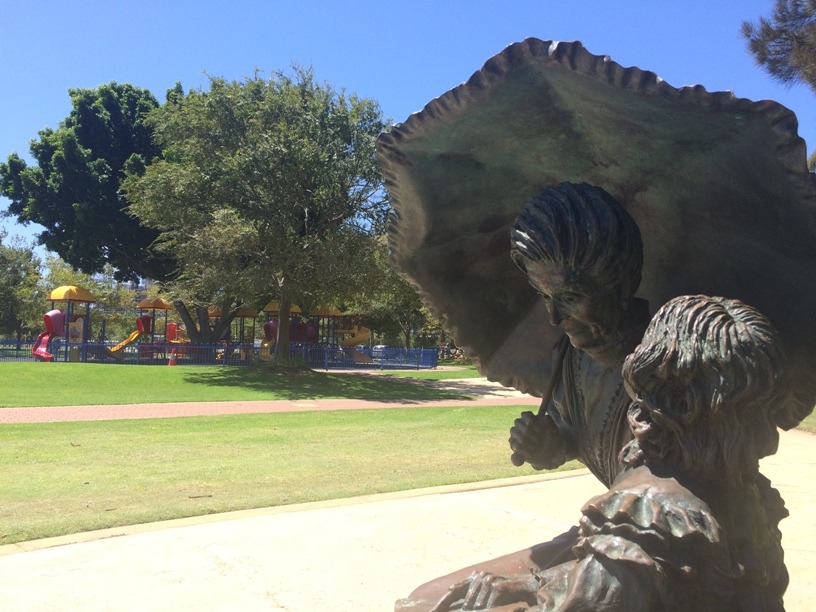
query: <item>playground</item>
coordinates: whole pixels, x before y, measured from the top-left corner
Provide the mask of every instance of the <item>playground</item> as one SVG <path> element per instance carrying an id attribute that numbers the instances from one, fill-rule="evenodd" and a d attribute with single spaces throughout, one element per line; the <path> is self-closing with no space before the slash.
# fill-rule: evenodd
<path id="1" fill-rule="evenodd" d="M 109 363 L 139 365 L 221 365 L 246 366 L 273 362 L 279 325 L 279 304 L 271 300 L 260 313 L 248 307 L 241 307 L 217 343 L 209 344 L 191 342 L 186 330 L 167 316 L 173 306 L 161 298 L 145 298 L 137 304 L 133 329 L 125 339 L 111 339 L 106 334 L 106 320 L 94 310 L 95 297 L 87 290 L 70 284 L 53 290 L 49 296 L 50 310 L 43 315 L 44 330 L 31 343 L 20 341 L 0 341 L 0 361 L 15 361 Z M 342 312 L 335 307 L 320 307 L 305 313 L 296 305 L 291 306 L 289 324 L 290 351 L 284 360 L 304 364 L 313 369 L 343 369 L 436 368 L 438 355 L 436 349 L 408 349 L 371 347 L 372 331 L 364 325 L 363 315 Z M 222 315 L 220 308 L 210 307 L 209 312 L 211 329 L 215 327 Z M 262 336 L 256 333 L 256 325 L 261 324 Z"/>

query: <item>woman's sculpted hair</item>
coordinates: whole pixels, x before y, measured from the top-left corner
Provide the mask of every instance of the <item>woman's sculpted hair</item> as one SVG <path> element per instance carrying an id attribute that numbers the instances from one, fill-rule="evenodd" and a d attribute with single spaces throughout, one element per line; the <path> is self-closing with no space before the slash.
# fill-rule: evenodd
<path id="1" fill-rule="evenodd" d="M 613 286 L 627 286 L 632 296 L 640 283 L 643 263 L 643 246 L 639 229 L 633 218 L 613 197 L 601 188 L 584 183 L 576 184 L 566 182 L 543 190 L 530 200 L 511 228 L 511 254 L 515 263 L 526 273 L 528 262 L 544 261 L 562 268 L 586 272 L 599 282 Z"/>

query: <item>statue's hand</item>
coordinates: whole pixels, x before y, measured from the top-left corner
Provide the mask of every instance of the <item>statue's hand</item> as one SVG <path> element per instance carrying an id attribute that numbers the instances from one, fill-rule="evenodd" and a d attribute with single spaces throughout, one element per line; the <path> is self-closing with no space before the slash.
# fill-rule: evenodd
<path id="1" fill-rule="evenodd" d="M 525 461 L 529 462 L 534 469 L 555 469 L 564 463 L 566 459 L 566 446 L 561 433 L 552 418 L 548 415 L 536 415 L 528 411 L 522 413 L 510 430 L 509 444 L 514 454 L 512 458 L 514 464 L 520 465 Z"/>
<path id="2" fill-rule="evenodd" d="M 489 610 L 495 607 L 511 604 L 519 604 L 534 605 L 538 582 L 532 574 L 518 578 L 507 578 L 481 571 L 472 573 L 467 579 L 453 585 L 430 612 L 446 612 L 457 602 L 462 600 L 461 610 Z"/>

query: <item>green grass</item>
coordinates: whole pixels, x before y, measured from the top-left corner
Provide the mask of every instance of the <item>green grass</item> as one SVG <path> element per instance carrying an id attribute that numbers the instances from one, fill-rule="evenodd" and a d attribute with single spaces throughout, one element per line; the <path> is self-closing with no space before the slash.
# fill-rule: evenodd
<path id="1" fill-rule="evenodd" d="M 383 376 L 410 378 L 418 380 L 443 380 L 473 378 L 478 378 L 482 376 L 478 371 L 475 366 L 468 365 L 466 366 L 457 366 L 456 369 L 447 370 L 401 370 L 377 372 Z"/>
<path id="2" fill-rule="evenodd" d="M 464 399 L 468 396 L 440 390 L 415 382 L 388 377 L 310 372 L 296 375 L 277 373 L 264 368 L 184 366 L 176 367 L 73 363 L 2 363 L 0 367 L 0 407 L 60 406 L 65 405 L 155 403 L 191 401 L 287 400 L 341 398 L 406 401 Z"/>
<path id="3" fill-rule="evenodd" d="M 530 474 L 534 470 L 510 465 L 506 434 L 511 422 L 525 407 L 425 408 L 241 415 L 212 417 L 0 425 L 0 544 L 4 544 L 102 528 L 229 511 Z"/>
<path id="4" fill-rule="evenodd" d="M 799 429 L 813 433 L 816 433 L 816 412 L 811 412 L 811 414 L 806 417 L 798 427 Z"/>

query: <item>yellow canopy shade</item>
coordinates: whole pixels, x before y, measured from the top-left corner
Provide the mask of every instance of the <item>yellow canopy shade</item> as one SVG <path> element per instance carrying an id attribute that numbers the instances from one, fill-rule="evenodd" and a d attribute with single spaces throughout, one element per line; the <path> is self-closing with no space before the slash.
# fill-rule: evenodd
<path id="1" fill-rule="evenodd" d="M 82 303 L 95 302 L 95 299 L 91 293 L 86 289 L 72 285 L 65 286 L 62 286 L 52 290 L 49 296 L 49 300 L 53 301 L 70 302 L 78 302 Z"/>
<path id="2" fill-rule="evenodd" d="M 263 311 L 269 313 L 275 313 L 279 312 L 279 301 L 271 301 L 264 307 Z M 300 314 L 301 310 L 299 306 L 292 304 L 290 308 L 290 313 L 296 314 Z"/>
<path id="3" fill-rule="evenodd" d="M 137 304 L 137 309 L 141 309 L 146 310 L 146 309 L 157 310 L 171 310 L 173 306 L 158 296 L 152 298 L 146 298 L 141 301 Z"/>
<path id="4" fill-rule="evenodd" d="M 309 316 L 317 316 L 326 317 L 337 316 L 335 317 L 343 316 L 343 313 L 338 309 L 334 307 L 320 307 L 310 311 Z"/>

